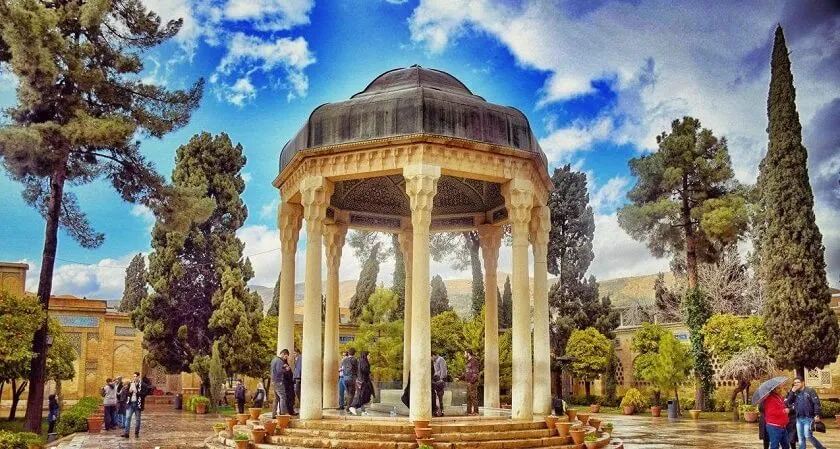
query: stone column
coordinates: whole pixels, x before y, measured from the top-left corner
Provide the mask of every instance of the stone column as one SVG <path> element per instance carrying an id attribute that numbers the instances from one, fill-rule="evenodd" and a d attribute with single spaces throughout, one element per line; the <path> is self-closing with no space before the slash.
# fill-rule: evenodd
<path id="1" fill-rule="evenodd" d="M 327 262 L 327 291 L 326 296 L 324 341 L 323 402 L 323 408 L 337 408 L 338 404 L 339 334 L 340 315 L 339 294 L 339 274 L 340 262 L 347 229 L 346 225 L 337 223 L 324 226 L 324 243 Z"/>
<path id="2" fill-rule="evenodd" d="M 512 347 L 515 348 L 512 354 L 512 398 L 511 410 L 512 418 L 516 420 L 529 420 L 533 419 L 532 348 L 530 322 L 530 308 L 528 252 L 529 225 L 533 200 L 533 188 L 530 180 L 515 178 L 503 185 L 503 193 L 512 229 L 513 246 L 512 251 Z"/>
<path id="3" fill-rule="evenodd" d="M 411 367 L 411 331 L 412 309 L 412 285 L 413 249 L 412 228 L 401 231 L 398 236 L 400 248 L 403 254 L 404 265 L 405 269 L 405 287 L 404 310 L 404 333 L 403 366 L 403 373 L 402 377 L 403 383 L 403 387 L 406 385 Z"/>
<path id="4" fill-rule="evenodd" d="M 299 411 L 301 419 L 320 419 L 322 415 L 322 352 L 321 329 L 323 324 L 321 313 L 322 281 L 322 235 L 327 206 L 331 197 L 333 185 L 326 178 L 319 176 L 312 176 L 302 179 L 300 189 L 307 231 L 306 270 L 304 290 L 303 347 L 305 351 L 303 355 L 301 395 Z"/>
<path id="5" fill-rule="evenodd" d="M 484 263 L 485 305 L 485 343 L 484 366 L 484 407 L 500 408 L 499 389 L 499 343 L 498 320 L 497 269 L 499 251 L 503 230 L 500 226 L 488 225 L 482 225 L 478 229 L 481 250 Z"/>
<path id="6" fill-rule="evenodd" d="M 429 239 L 432 207 L 437 188 L 437 182 L 440 176 L 440 167 L 421 164 L 405 166 L 403 172 L 406 182 L 406 192 L 410 200 L 413 233 L 412 244 L 412 287 L 411 338 L 412 356 L 411 361 L 410 420 L 431 420 L 431 365 L 429 357 L 431 349 L 430 338 L 430 316 Z"/>
<path id="7" fill-rule="evenodd" d="M 546 415 L 550 413 L 552 404 L 551 397 L 550 341 L 549 330 L 549 314 L 547 280 L 547 247 L 551 225 L 550 211 L 547 206 L 537 206 L 532 209 L 531 222 L 531 240 L 534 259 L 534 295 L 533 330 L 534 349 L 533 410 L 535 414 Z"/>
<path id="8" fill-rule="evenodd" d="M 280 350 L 287 349 L 293 354 L 295 318 L 294 314 L 295 288 L 295 259 L 303 211 L 302 207 L 298 204 L 282 202 L 278 210 L 278 228 L 280 233 L 281 255 L 280 294 L 278 308 L 278 335 L 276 352 L 279 357 Z"/>

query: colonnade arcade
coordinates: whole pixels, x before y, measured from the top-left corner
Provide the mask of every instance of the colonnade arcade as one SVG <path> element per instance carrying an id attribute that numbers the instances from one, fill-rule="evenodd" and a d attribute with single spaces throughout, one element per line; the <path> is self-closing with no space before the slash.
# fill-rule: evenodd
<path id="1" fill-rule="evenodd" d="M 305 351 L 300 403 L 300 419 L 321 419 L 323 408 L 338 407 L 339 321 L 339 266 L 347 229 L 374 230 L 398 234 L 406 271 L 403 380 L 411 373 L 411 420 L 427 420 L 431 418 L 430 321 L 430 233 L 477 230 L 485 272 L 485 354 L 478 356 L 483 359 L 484 406 L 499 407 L 499 355 L 497 266 L 504 225 L 512 226 L 512 419 L 526 420 L 551 411 L 549 328 L 546 256 L 551 217 L 546 203 L 551 184 L 542 155 L 514 148 L 428 134 L 417 134 L 387 139 L 375 139 L 303 150 L 281 163 L 281 171 L 274 183 L 280 191 L 281 202 L 278 215 L 282 254 L 277 352 L 294 346 L 295 254 L 302 225 L 306 226 L 303 332 L 302 340 Z M 325 317 L 321 315 L 322 265 L 327 272 Z M 533 274 L 529 273 L 529 246 L 534 255 Z M 533 298 L 529 289 L 529 276 L 533 275 Z M 322 260 L 322 244 L 327 260 Z"/>

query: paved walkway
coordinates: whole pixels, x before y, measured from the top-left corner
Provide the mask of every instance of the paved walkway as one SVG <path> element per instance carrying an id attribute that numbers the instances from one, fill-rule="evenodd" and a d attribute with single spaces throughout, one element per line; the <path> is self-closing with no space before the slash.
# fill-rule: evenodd
<path id="1" fill-rule="evenodd" d="M 762 445 L 757 436 L 757 424 L 752 424 L 683 419 L 671 423 L 665 418 L 657 418 L 634 416 L 602 415 L 604 419 L 615 423 L 615 435 L 623 440 L 627 449 L 666 449 L 677 448 L 700 449 L 724 448 L 731 449 L 761 449 Z M 149 449 L 153 448 L 170 449 L 201 448 L 204 440 L 212 434 L 212 424 L 224 421 L 217 415 L 202 415 L 168 411 L 164 412 L 148 412 L 144 414 L 140 439 L 135 439 L 133 435 L 127 440 L 120 437 L 121 431 L 104 432 L 98 435 L 78 434 L 68 441 L 64 441 L 56 447 L 60 449 Z M 827 448 L 840 448 L 840 429 L 833 421 L 827 422 L 828 433 L 817 435 L 820 440 Z"/>

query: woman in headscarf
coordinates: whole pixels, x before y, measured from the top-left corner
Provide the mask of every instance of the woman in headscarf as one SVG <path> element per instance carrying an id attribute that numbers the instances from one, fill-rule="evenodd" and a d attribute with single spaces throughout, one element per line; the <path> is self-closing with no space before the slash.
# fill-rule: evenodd
<path id="1" fill-rule="evenodd" d="M 252 398 L 254 406 L 254 408 L 263 408 L 266 397 L 266 391 L 264 387 L 262 382 L 258 382 L 255 393 Z"/>
<path id="2" fill-rule="evenodd" d="M 351 414 L 358 415 L 359 413 L 358 408 L 364 413 L 364 405 L 370 402 L 372 393 L 372 384 L 370 375 L 371 369 L 368 357 L 368 351 L 362 351 L 359 360 L 359 369 L 356 381 L 356 391 L 349 410 Z"/>

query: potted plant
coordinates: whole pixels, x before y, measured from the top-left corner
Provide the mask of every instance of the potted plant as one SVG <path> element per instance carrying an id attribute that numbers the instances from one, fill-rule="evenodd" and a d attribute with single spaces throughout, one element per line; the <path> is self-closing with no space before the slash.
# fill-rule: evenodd
<path id="1" fill-rule="evenodd" d="M 599 446 L 597 446 L 598 442 L 598 437 L 594 434 L 589 434 L 584 437 L 584 442 L 586 446 L 587 449 L 595 449 Z"/>
<path id="2" fill-rule="evenodd" d="M 89 433 L 99 433 L 103 425 L 104 419 L 103 415 L 92 415 L 87 418 L 88 430 Z"/>
<path id="3" fill-rule="evenodd" d="M 555 426 L 558 420 L 558 417 L 552 414 L 553 415 L 546 415 L 544 418 L 547 426 L 550 432 L 550 436 L 553 436 L 554 432 Z"/>
<path id="4" fill-rule="evenodd" d="M 603 431 L 612 435 L 614 427 L 613 423 L 609 422 L 607 422 L 602 424 L 602 429 Z"/>
<path id="5" fill-rule="evenodd" d="M 661 415 L 661 406 L 657 405 L 652 405 L 650 408 L 651 415 L 654 417 L 660 417 Z"/>
<path id="6" fill-rule="evenodd" d="M 250 416 L 251 420 L 259 420 L 260 414 L 262 413 L 262 409 L 260 408 L 250 408 L 248 409 Z"/>
<path id="7" fill-rule="evenodd" d="M 251 431 L 251 438 L 255 444 L 262 444 L 264 440 L 266 435 L 266 431 L 264 427 L 260 426 L 255 426 Z"/>
<path id="8" fill-rule="evenodd" d="M 572 425 L 572 423 L 568 421 L 558 421 L 555 425 L 557 429 L 558 433 L 558 436 L 563 437 L 564 437 L 568 436 Z"/>
<path id="9" fill-rule="evenodd" d="M 577 415 L 577 409 L 571 408 L 569 409 L 567 409 L 566 414 L 568 417 L 570 421 L 574 421 L 576 419 Z"/>
<path id="10" fill-rule="evenodd" d="M 589 414 L 587 413 L 578 413 L 577 416 L 578 420 L 580 420 L 583 425 L 587 425 L 587 424 L 589 420 Z"/>
<path id="11" fill-rule="evenodd" d="M 584 443 L 585 434 L 585 430 L 581 429 L 571 429 L 570 428 L 569 433 L 572 438 L 574 444 L 579 445 Z"/>
<path id="12" fill-rule="evenodd" d="M 233 428 L 236 424 L 237 426 L 238 420 L 234 417 L 229 417 L 226 421 L 226 429 L 232 436 L 233 432 Z"/>
<path id="13" fill-rule="evenodd" d="M 240 425 L 245 425 L 247 424 L 247 420 L 249 416 L 248 414 L 236 414 L 237 420 Z"/>
<path id="14" fill-rule="evenodd" d="M 212 426 L 215 433 L 217 434 L 226 429 L 226 425 L 221 423 L 217 423 Z"/>
<path id="15" fill-rule="evenodd" d="M 263 425 L 266 431 L 266 436 L 270 436 L 274 435 L 277 425 L 276 421 L 272 419 L 268 419 L 263 422 Z"/>
<path id="16" fill-rule="evenodd" d="M 418 448 L 419 449 L 433 449 L 430 445 L 424 444 L 420 444 Z"/>
<path id="17" fill-rule="evenodd" d="M 421 439 L 416 439 L 417 444 L 420 448 L 424 447 L 431 448 L 431 446 L 434 442 L 434 438 L 429 437 L 431 438 Z"/>
<path id="18" fill-rule="evenodd" d="M 207 409 L 210 403 L 210 399 L 206 397 L 202 396 L 196 396 L 191 399 L 192 403 L 196 414 L 207 414 Z"/>
<path id="19" fill-rule="evenodd" d="M 282 433 L 288 425 L 291 419 L 291 415 L 277 415 L 277 429 L 278 433 Z"/>
<path id="20" fill-rule="evenodd" d="M 600 405 L 600 399 L 596 397 L 594 397 L 592 402 L 590 405 L 590 413 L 595 414 L 600 412 L 601 403 Z"/>
<path id="21" fill-rule="evenodd" d="M 639 391 L 635 388 L 630 388 L 625 394 L 621 402 L 621 406 L 625 415 L 631 415 L 635 413 L 636 409 L 641 408 L 645 405 L 644 399 Z"/>
<path id="22" fill-rule="evenodd" d="M 757 406 L 745 404 L 740 407 L 740 410 L 742 414 L 744 421 L 749 423 L 753 423 L 757 422 L 758 418 L 758 410 Z"/>
<path id="23" fill-rule="evenodd" d="M 238 431 L 233 435 L 233 439 L 235 442 L 237 449 L 248 449 L 249 443 L 249 436 L 246 432 Z"/>
<path id="24" fill-rule="evenodd" d="M 601 422 L 601 420 L 594 417 L 590 417 L 589 420 L 589 425 L 597 430 L 598 429 L 599 429 Z"/>
<path id="25" fill-rule="evenodd" d="M 691 409 L 690 411 L 689 409 L 690 416 L 695 420 L 699 419 L 701 411 L 702 410 L 696 409 Z"/>
<path id="26" fill-rule="evenodd" d="M 417 439 L 426 439 L 430 438 L 432 433 L 432 429 L 429 427 L 423 428 L 415 427 L 415 434 Z"/>

